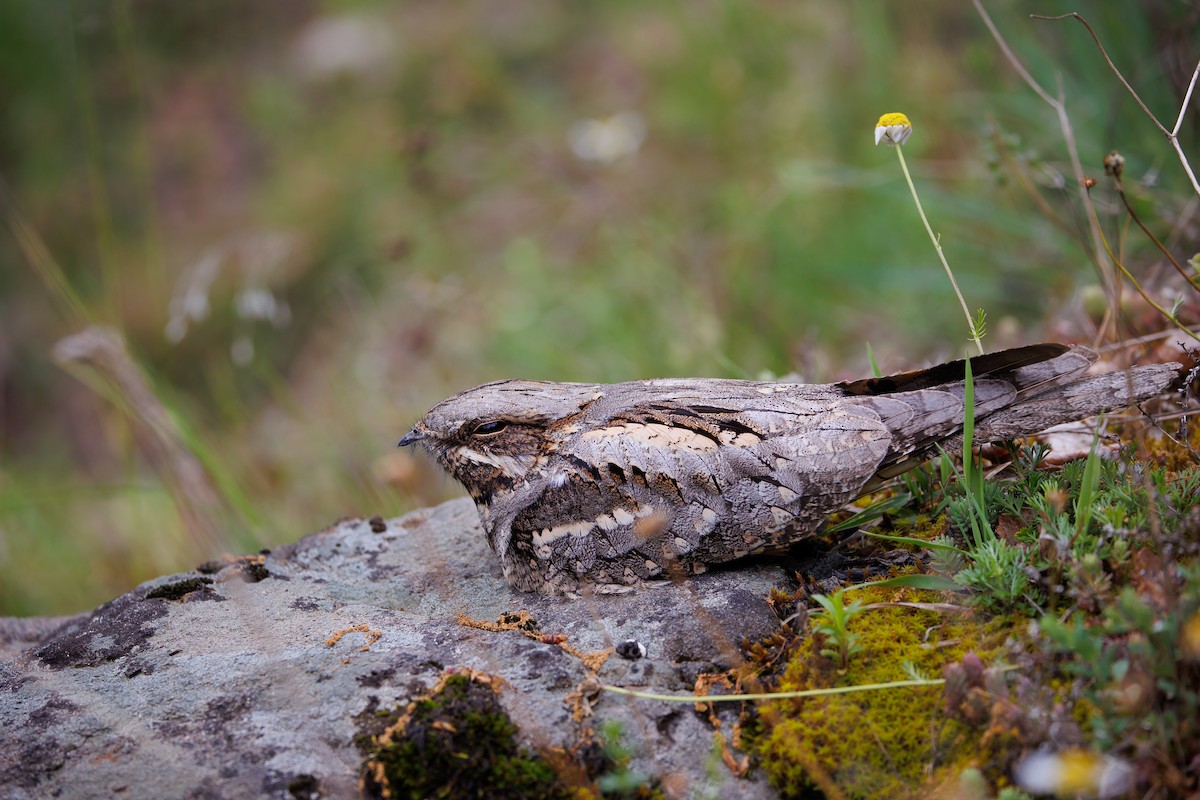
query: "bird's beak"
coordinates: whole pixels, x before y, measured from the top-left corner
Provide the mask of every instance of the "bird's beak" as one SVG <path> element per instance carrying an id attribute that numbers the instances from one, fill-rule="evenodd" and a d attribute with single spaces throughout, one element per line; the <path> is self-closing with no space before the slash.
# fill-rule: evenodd
<path id="1" fill-rule="evenodd" d="M 399 441 L 397 447 L 403 447 L 408 446 L 416 443 L 426 438 L 426 434 L 415 427 L 411 431 L 404 435 Z"/>

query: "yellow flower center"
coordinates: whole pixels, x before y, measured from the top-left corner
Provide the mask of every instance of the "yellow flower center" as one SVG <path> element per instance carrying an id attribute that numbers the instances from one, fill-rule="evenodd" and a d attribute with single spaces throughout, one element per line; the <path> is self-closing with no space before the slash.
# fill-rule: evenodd
<path id="1" fill-rule="evenodd" d="M 911 123 L 905 114 L 897 112 L 891 112 L 883 115 L 879 118 L 876 127 L 891 127 L 895 126 L 906 127 L 911 127 Z"/>

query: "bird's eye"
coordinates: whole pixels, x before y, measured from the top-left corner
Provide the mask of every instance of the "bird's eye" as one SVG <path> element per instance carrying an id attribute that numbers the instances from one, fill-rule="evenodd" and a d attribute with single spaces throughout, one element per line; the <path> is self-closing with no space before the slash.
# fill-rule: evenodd
<path id="1" fill-rule="evenodd" d="M 481 422 L 475 425 L 471 432 L 475 436 L 490 436 L 500 433 L 508 427 L 508 423 L 500 420 L 493 420 Z"/>

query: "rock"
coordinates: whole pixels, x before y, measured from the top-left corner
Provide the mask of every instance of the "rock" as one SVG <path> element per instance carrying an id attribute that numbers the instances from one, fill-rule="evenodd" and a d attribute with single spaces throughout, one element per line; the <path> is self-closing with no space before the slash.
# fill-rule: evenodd
<path id="1" fill-rule="evenodd" d="M 760 778 L 737 778 L 713 754 L 713 725 L 692 706 L 579 690 L 602 655 L 628 639 L 645 644 L 646 658 L 603 660 L 592 681 L 669 693 L 689 693 L 701 673 L 726 670 L 739 658 L 738 642 L 772 634 L 779 622 L 765 601 L 771 588 L 788 583 L 786 571 L 772 564 L 749 564 L 634 593 L 571 599 L 520 594 L 506 584 L 483 538 L 473 505 L 459 499 L 394 520 L 349 520 L 269 553 L 151 581 L 81 617 L 49 623 L 0 619 L 0 794 L 3 798 L 140 798 L 357 797 L 367 756 L 355 740 L 378 731 L 454 669 L 500 678 L 496 696 L 528 751 L 564 751 L 579 759 L 586 731 L 619 725 L 621 742 L 633 754 L 629 770 L 659 778 L 668 796 L 772 797 L 774 793 Z M 722 711 L 728 731 L 736 709 Z"/>

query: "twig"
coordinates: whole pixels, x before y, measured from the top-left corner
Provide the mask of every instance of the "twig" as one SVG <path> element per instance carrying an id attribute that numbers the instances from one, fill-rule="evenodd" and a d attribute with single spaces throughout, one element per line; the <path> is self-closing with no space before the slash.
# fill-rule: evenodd
<path id="1" fill-rule="evenodd" d="M 222 496 L 205 466 L 189 444 L 185 432 L 155 392 L 148 378 L 129 353 L 123 336 L 116 329 L 95 325 L 58 341 L 52 350 L 55 360 L 123 411 L 134 424 L 139 436 L 138 441 L 150 462 L 170 493 L 186 529 L 203 554 L 218 552 L 227 544 L 224 534 L 225 508 Z"/>
<path id="2" fill-rule="evenodd" d="M 1028 170 L 1022 167 L 1004 142 L 997 125 L 989 115 L 989 124 L 991 128 L 993 144 L 1001 158 L 1010 165 L 1006 174 L 1013 175 L 1029 199 L 1037 205 L 1043 217 L 1060 230 L 1068 235 L 1077 233 L 1057 212 L 1043 196 L 1029 176 Z"/>
<path id="3" fill-rule="evenodd" d="M 1152 298 L 1118 258 L 1113 253 L 1106 240 L 1102 238 L 1103 244 L 1107 253 L 1121 273 L 1125 276 L 1145 301 L 1157 311 L 1168 321 L 1178 329 L 1189 335 L 1195 340 L 1200 341 L 1200 337 L 1189 328 L 1180 322 L 1174 313 L 1164 308 Z M 1094 216 L 1095 210 L 1093 205 L 1091 209 Z"/>
<path id="4" fill-rule="evenodd" d="M 1129 201 L 1120 178 L 1115 178 L 1115 187 L 1130 217 L 1168 260 L 1175 269 L 1194 290 L 1200 290 L 1200 286 L 1184 269 L 1165 246 L 1142 221 Z"/>
<path id="5" fill-rule="evenodd" d="M 1092 240 L 1093 260 L 1109 301 L 1110 308 L 1115 309 L 1117 280 L 1105 263 L 1104 256 L 1108 249 L 1104 246 L 1090 195 L 1084 185 L 1085 177 L 1070 122 L 1061 93 L 1059 98 L 1052 97 L 1030 74 L 1006 42 L 983 6 L 981 0 L 972 0 L 974 6 L 1008 61 L 1032 90 L 1056 112 L 1075 176 L 1081 201 L 1090 212 L 1089 228 Z"/>
<path id="6" fill-rule="evenodd" d="M 606 691 L 652 700 L 686 703 L 730 702 L 754 700 L 772 700 L 820 696 L 911 687 L 938 686 L 945 684 L 945 679 L 921 679 L 857 685 L 852 686 L 768 693 L 761 693 L 699 696 L 691 695 L 675 695 L 647 692 L 603 684 L 599 687 Z"/>
<path id="7" fill-rule="evenodd" d="M 1200 185 L 1178 141 L 1178 132 L 1182 125 L 1183 119 L 1200 75 L 1200 62 L 1198 62 L 1189 83 L 1174 127 L 1168 130 L 1150 110 L 1113 62 L 1091 25 L 1077 11 L 1058 16 L 1030 15 L 1034 19 L 1049 21 L 1059 21 L 1070 18 L 1078 20 L 1087 30 L 1110 68 L 1122 84 L 1149 118 L 1169 140 L 1179 159 L 1197 195 L 1200 195 Z"/>
<path id="8" fill-rule="evenodd" d="M 1134 347 L 1169 338 L 1176 335 L 1177 331 L 1171 329 L 1124 340 L 1100 347 L 1095 348 L 1098 352 L 1105 353 Z M 1200 331 L 1197 330 L 1200 326 L 1189 326 L 1189 332 L 1195 333 Z"/>
<path id="9" fill-rule="evenodd" d="M 600 684 L 601 690 L 646 699 L 668 702 L 691 703 L 732 702 L 755 700 L 775 700 L 823 696 L 912 687 L 940 686 L 945 684 L 945 679 L 918 679 L 794 691 L 703 696 L 653 693 L 605 684 Z M 994 668 L 996 671 L 1004 673 L 1020 669 L 1015 665 L 1001 665 Z"/>
<path id="10" fill-rule="evenodd" d="M 92 316 L 73 288 L 60 264 L 55 260 L 42 236 L 18 208 L 6 181 L 0 175 L 0 208 L 29 264 L 41 279 L 51 295 L 61 303 L 59 309 L 70 325 L 81 326 L 92 322 Z"/>

